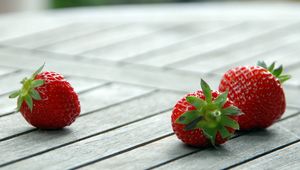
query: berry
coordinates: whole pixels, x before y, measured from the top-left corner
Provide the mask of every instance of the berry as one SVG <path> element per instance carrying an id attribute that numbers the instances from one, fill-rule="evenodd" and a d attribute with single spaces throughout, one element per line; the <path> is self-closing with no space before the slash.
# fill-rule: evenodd
<path id="1" fill-rule="evenodd" d="M 232 105 L 232 102 L 227 99 L 227 92 L 221 94 L 216 91 L 211 91 L 210 87 L 205 81 L 201 80 L 201 86 L 202 90 L 197 91 L 193 93 L 188 94 L 183 98 L 177 102 L 173 109 L 171 118 L 172 126 L 173 130 L 179 139 L 185 143 L 189 145 L 200 147 L 205 147 L 210 145 L 221 144 L 225 143 L 233 134 L 236 129 L 239 129 L 239 126 L 237 122 L 238 115 L 240 112 L 238 108 Z"/>
<path id="2" fill-rule="evenodd" d="M 69 125 L 74 122 L 80 113 L 80 104 L 78 96 L 72 87 L 69 82 L 66 81 L 62 75 L 54 72 L 44 72 L 40 73 L 44 66 L 43 64 L 30 78 L 25 78 L 21 81 L 22 87 L 21 89 L 14 92 L 8 97 L 13 98 L 18 97 L 17 110 L 20 111 L 28 123 L 38 128 L 45 129 L 57 129 L 62 128 Z"/>
<path id="3" fill-rule="evenodd" d="M 228 98 L 233 101 L 234 105 L 238 107 L 244 114 L 240 116 L 238 121 L 240 126 L 240 130 L 249 130 L 259 128 L 266 128 L 272 125 L 275 121 L 279 119 L 285 111 L 286 103 L 284 91 L 281 84 L 291 77 L 288 75 L 281 75 L 283 69 L 282 65 L 274 70 L 275 62 L 268 67 L 264 62 L 259 62 L 259 66 L 242 66 L 234 68 L 226 72 L 221 80 L 219 87 L 219 91 L 229 90 Z"/>

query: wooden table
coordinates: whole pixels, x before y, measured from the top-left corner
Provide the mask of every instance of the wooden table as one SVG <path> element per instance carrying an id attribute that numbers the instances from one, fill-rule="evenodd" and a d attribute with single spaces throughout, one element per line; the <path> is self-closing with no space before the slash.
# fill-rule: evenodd
<path id="1" fill-rule="evenodd" d="M 0 162 L 2 169 L 129 169 L 228 169 L 299 169 L 300 154 L 300 105 L 300 28 L 300 5 L 295 3 L 279 4 L 257 3 L 218 3 L 130 6 L 72 9 L 19 14 L 8 14 L 0 16 Z M 255 64 L 257 60 L 264 60 L 268 62 L 275 60 L 285 65 L 287 70 L 294 77 L 285 86 L 288 107 L 282 119 L 266 130 L 239 134 L 224 145 L 217 148 L 200 149 L 184 146 L 173 134 L 170 123 L 171 110 L 176 101 L 186 93 L 198 90 L 200 77 L 205 79 L 216 89 L 222 73 L 231 67 L 247 64 Z M 20 86 L 18 82 L 39 66 L 46 61 L 46 69 L 63 73 L 79 94 L 82 107 L 81 115 L 74 124 L 62 130 L 52 131 L 39 130 L 28 125 L 20 114 L 14 112 L 15 102 L 7 98 L 7 94 Z"/>

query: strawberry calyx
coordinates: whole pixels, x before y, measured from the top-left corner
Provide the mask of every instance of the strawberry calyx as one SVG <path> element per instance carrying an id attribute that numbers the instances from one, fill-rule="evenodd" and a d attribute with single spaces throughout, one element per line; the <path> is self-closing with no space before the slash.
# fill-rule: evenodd
<path id="1" fill-rule="evenodd" d="M 281 84 L 290 79 L 291 77 L 291 75 L 286 75 L 282 74 L 283 72 L 283 67 L 281 64 L 279 67 L 275 68 L 275 66 L 276 62 L 273 62 L 270 66 L 266 66 L 268 65 L 263 61 L 258 61 L 257 65 L 262 67 L 266 69 L 275 76 L 279 80 Z"/>
<path id="2" fill-rule="evenodd" d="M 230 132 L 226 127 L 234 129 L 239 129 L 239 124 L 229 116 L 234 116 L 239 114 L 242 112 L 238 108 L 233 105 L 225 108 L 222 108 L 227 101 L 228 89 L 226 92 L 222 93 L 213 100 L 212 97 L 212 91 L 208 84 L 203 80 L 201 80 L 201 86 L 203 93 L 205 97 L 205 100 L 194 96 L 187 96 L 185 100 L 196 108 L 195 110 L 191 110 L 184 113 L 176 119 L 176 123 L 185 125 L 184 130 L 188 131 L 189 130 L 193 130 L 198 129 L 202 130 L 204 134 L 211 142 L 214 147 L 217 133 L 219 132 L 224 140 L 233 136 L 233 132 Z"/>
<path id="3" fill-rule="evenodd" d="M 25 102 L 31 111 L 32 111 L 33 107 L 33 99 L 36 100 L 41 100 L 41 97 L 39 93 L 36 89 L 36 88 L 41 86 L 44 84 L 44 80 L 38 80 L 40 79 L 35 80 L 35 77 L 41 72 L 44 67 L 45 64 L 43 64 L 39 69 L 32 74 L 29 78 L 25 77 L 20 83 L 22 84 L 22 88 L 13 92 L 9 95 L 9 98 L 14 98 L 18 97 L 17 102 L 17 111 L 20 111 L 21 106 L 24 100 Z"/>

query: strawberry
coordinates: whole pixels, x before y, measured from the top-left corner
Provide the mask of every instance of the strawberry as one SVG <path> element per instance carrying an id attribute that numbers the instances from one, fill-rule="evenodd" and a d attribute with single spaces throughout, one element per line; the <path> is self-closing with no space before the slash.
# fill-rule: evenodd
<path id="1" fill-rule="evenodd" d="M 212 91 L 207 83 L 203 80 L 201 80 L 201 85 L 202 91 L 200 90 L 193 93 L 189 93 L 183 98 L 177 102 L 173 109 L 171 120 L 173 130 L 179 139 L 185 143 L 189 145 L 200 147 L 204 147 L 206 146 L 225 143 L 233 134 L 236 129 L 239 129 L 239 126 L 237 122 L 238 115 L 240 112 L 238 108 L 232 105 L 232 102 L 227 99 L 227 92 L 221 94 L 216 91 Z"/>
<path id="2" fill-rule="evenodd" d="M 75 121 L 76 117 L 78 117 L 80 113 L 80 103 L 77 95 L 74 91 L 70 83 L 66 81 L 62 75 L 54 72 L 41 72 L 44 66 L 43 64 L 30 78 L 25 78 L 21 81 L 22 87 L 21 89 L 14 92 L 8 98 L 14 98 L 18 97 L 17 104 L 17 110 L 21 112 L 26 121 L 32 125 L 38 128 L 45 129 L 57 129 L 62 128 L 69 125 Z"/>
<path id="3" fill-rule="evenodd" d="M 282 75 L 283 68 L 282 65 L 275 69 L 275 62 L 268 67 L 265 62 L 258 62 L 258 66 L 242 66 L 234 68 L 226 72 L 221 80 L 219 87 L 219 91 L 224 91 L 229 88 L 229 93 L 228 95 L 229 99 L 233 101 L 234 105 L 241 109 L 244 114 L 240 116 L 238 121 L 240 126 L 240 130 L 249 130 L 259 128 L 266 128 L 272 125 L 275 121 L 279 119 L 285 111 L 286 107 L 286 103 L 284 91 L 281 84 L 287 80 L 290 79 L 290 75 Z"/>

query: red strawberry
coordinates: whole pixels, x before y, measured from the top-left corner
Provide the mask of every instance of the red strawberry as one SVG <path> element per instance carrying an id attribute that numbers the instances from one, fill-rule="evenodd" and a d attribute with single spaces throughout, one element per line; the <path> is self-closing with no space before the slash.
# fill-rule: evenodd
<path id="1" fill-rule="evenodd" d="M 219 86 L 219 90 L 222 91 L 229 89 L 229 93 L 228 95 L 229 99 L 233 101 L 235 106 L 241 109 L 244 114 L 240 116 L 238 121 L 240 126 L 241 130 L 248 130 L 256 128 L 266 128 L 272 125 L 275 121 L 279 119 L 285 111 L 286 106 L 285 95 L 281 84 L 291 77 L 288 75 L 281 75 L 283 69 L 282 65 L 274 70 L 275 62 L 269 67 L 263 62 L 259 62 L 258 66 L 243 66 L 237 67 L 226 72 L 223 77 Z"/>
<path id="2" fill-rule="evenodd" d="M 177 103 L 174 107 L 173 112 L 171 118 L 173 130 L 179 139 L 185 143 L 189 145 L 200 147 L 204 147 L 210 145 L 221 144 L 227 141 L 233 134 L 236 129 L 239 129 L 239 125 L 236 121 L 238 113 L 241 113 L 237 107 L 233 106 L 231 101 L 227 100 L 227 92 L 221 94 L 216 91 L 211 91 L 210 87 L 205 81 L 201 80 L 201 85 L 202 91 L 200 90 L 196 92 L 188 94 L 183 98 L 177 102 Z"/>
<path id="3" fill-rule="evenodd" d="M 40 73 L 44 66 L 43 64 L 30 78 L 24 78 L 21 82 L 23 86 L 20 90 L 14 92 L 8 97 L 13 98 L 18 97 L 18 103 L 17 110 L 21 112 L 24 118 L 32 125 L 38 128 L 47 129 L 55 129 L 62 128 L 69 125 L 75 121 L 76 117 L 78 117 L 80 113 L 80 103 L 77 95 L 74 91 L 70 83 L 65 80 L 63 76 L 57 73 L 53 72 L 44 72 Z"/>

